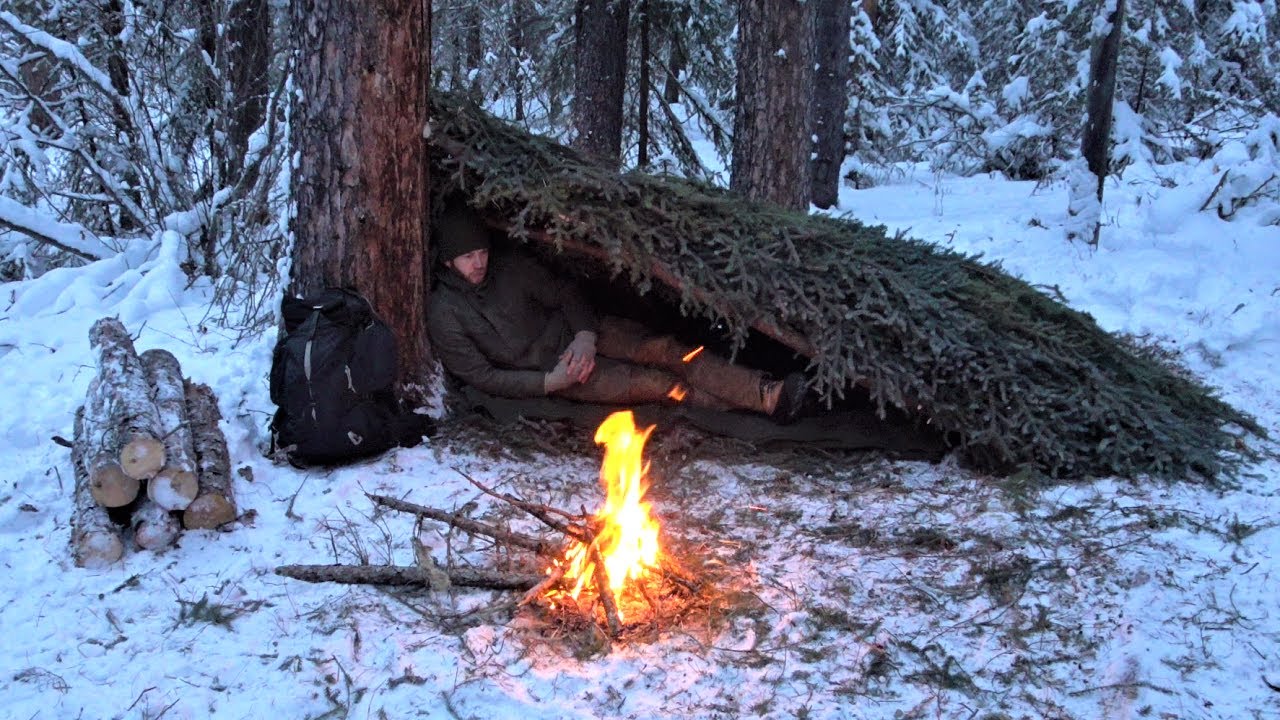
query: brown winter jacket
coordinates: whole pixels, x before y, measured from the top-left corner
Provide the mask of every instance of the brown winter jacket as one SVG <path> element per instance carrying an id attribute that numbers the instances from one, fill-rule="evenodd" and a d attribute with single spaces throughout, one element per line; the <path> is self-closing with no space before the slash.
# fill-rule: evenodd
<path id="1" fill-rule="evenodd" d="M 493 395 L 516 398 L 544 396 L 544 373 L 552 369 L 575 334 L 581 330 L 598 331 L 598 318 L 572 280 L 553 275 L 548 269 L 527 255 L 495 252 L 491 255 L 485 281 L 474 287 L 450 268 L 443 268 L 431 298 L 428 319 L 432 348 L 446 370 L 466 383 Z"/>

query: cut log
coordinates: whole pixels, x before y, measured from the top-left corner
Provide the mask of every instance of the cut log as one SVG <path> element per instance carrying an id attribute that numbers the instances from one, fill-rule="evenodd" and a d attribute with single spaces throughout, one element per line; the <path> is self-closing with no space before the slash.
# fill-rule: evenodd
<path id="1" fill-rule="evenodd" d="M 85 412 L 83 407 L 77 411 L 74 423 L 74 438 L 71 455 L 75 481 L 74 494 L 74 509 L 72 519 L 72 547 L 76 564 L 81 567 L 92 568 L 105 567 L 119 560 L 124 553 L 124 545 L 118 527 L 111 521 L 105 508 L 98 504 L 92 493 L 89 471 L 86 464 L 85 451 L 89 444 L 85 436 Z"/>
<path id="2" fill-rule="evenodd" d="M 93 325 L 89 334 L 91 347 L 97 351 L 98 381 L 97 386 L 111 420 L 103 450 L 119 452 L 120 466 L 128 476 L 141 480 L 153 478 L 165 465 L 165 450 L 158 431 L 158 415 L 142 365 L 128 332 L 116 318 L 102 318 Z"/>
<path id="3" fill-rule="evenodd" d="M 232 487 L 231 467 L 225 437 L 219 427 L 220 415 L 214 393 L 206 384 L 185 382 L 187 413 L 195 457 L 199 493 L 183 513 L 183 525 L 189 529 L 211 529 L 232 521 L 237 517 Z"/>
<path id="4" fill-rule="evenodd" d="M 156 348 L 143 352 L 140 357 L 146 378 L 151 387 L 159 424 L 156 429 L 161 433 L 165 454 L 165 465 L 147 484 L 148 497 L 163 509 L 171 511 L 186 509 L 198 495 L 198 484 L 191 430 L 188 418 L 186 395 L 180 363 L 170 351 Z"/>
<path id="5" fill-rule="evenodd" d="M 153 551 L 159 551 L 172 546 L 176 540 L 180 530 L 180 525 L 170 512 L 148 497 L 142 500 L 131 516 L 131 523 L 134 534 L 134 541 L 140 548 Z"/>
<path id="6" fill-rule="evenodd" d="M 364 584 L 433 587 L 428 571 L 416 566 L 340 565 L 291 565 L 276 567 L 276 574 L 308 582 L 332 582 L 346 584 Z M 527 590 L 535 586 L 543 579 L 542 575 L 505 573 L 475 569 L 447 569 L 450 585 L 496 589 Z"/>
<path id="7" fill-rule="evenodd" d="M 106 508 L 124 507 L 133 502 L 140 489 L 139 480 L 125 473 L 119 462 L 115 447 L 116 429 L 106 406 L 107 399 L 101 390 L 99 378 L 95 378 L 90 384 L 85 404 L 77 414 L 77 429 L 72 448 L 77 448 L 87 473 L 87 487 L 94 501 Z"/>

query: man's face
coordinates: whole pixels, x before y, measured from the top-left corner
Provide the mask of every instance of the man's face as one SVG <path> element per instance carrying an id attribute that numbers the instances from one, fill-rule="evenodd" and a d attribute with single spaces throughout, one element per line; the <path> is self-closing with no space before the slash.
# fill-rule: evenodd
<path id="1" fill-rule="evenodd" d="M 456 257 L 448 263 L 455 271 L 473 285 L 480 285 L 486 276 L 489 253 L 488 249 L 478 249 Z"/>

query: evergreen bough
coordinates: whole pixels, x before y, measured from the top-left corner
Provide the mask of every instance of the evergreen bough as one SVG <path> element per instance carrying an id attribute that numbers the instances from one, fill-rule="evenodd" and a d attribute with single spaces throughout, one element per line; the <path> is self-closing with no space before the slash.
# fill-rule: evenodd
<path id="1" fill-rule="evenodd" d="M 513 238 L 604 250 L 613 271 L 643 294 L 652 288 L 655 267 L 680 296 L 682 312 L 725 322 L 738 349 L 760 322 L 790 329 L 808 341 L 809 370 L 820 393 L 839 396 L 852 385 L 864 386 L 881 409 L 889 404 L 905 410 L 956 436 L 966 457 L 980 469 L 1004 473 L 1023 469 L 1056 477 L 1136 476 L 1214 480 L 1231 477 L 1251 455 L 1243 435 L 1266 436 L 1254 419 L 1221 401 L 1214 392 L 1099 328 L 1092 317 L 1063 305 L 991 263 L 853 221 L 788 211 L 678 178 L 616 172 L 597 166 L 565 147 L 515 127 L 447 94 L 435 93 L 427 138 L 433 150 L 433 182 L 444 192 L 461 192 L 475 208 L 506 225 Z"/>

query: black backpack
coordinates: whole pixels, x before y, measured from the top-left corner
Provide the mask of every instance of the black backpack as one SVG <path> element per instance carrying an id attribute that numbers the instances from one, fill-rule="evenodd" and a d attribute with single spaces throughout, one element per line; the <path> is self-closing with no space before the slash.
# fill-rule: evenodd
<path id="1" fill-rule="evenodd" d="M 396 340 L 390 328 L 374 314 L 367 300 L 350 290 L 332 288 L 303 299 L 285 298 L 282 304 L 285 333 L 274 349 L 270 380 L 270 398 L 279 408 L 271 423 L 273 446 L 287 452 L 291 463 L 302 465 L 331 465 L 380 453 L 397 444 L 414 446 L 431 430 L 431 420 L 425 416 L 402 412 L 392 390 L 397 370 Z"/>

